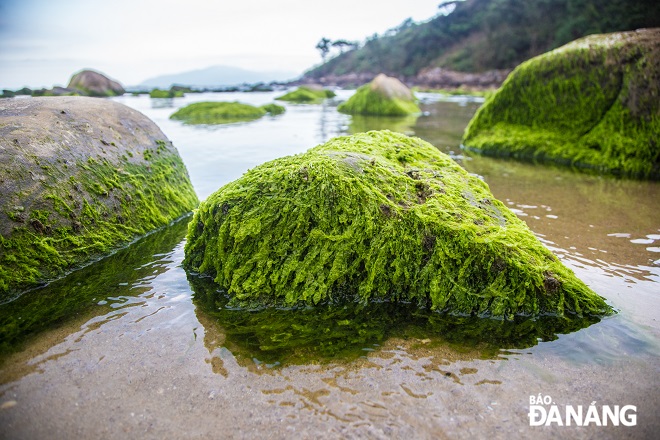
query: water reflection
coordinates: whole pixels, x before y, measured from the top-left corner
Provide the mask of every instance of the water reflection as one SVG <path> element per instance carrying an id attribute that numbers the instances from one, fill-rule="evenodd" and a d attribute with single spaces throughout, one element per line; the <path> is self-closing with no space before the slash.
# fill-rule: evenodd
<path id="1" fill-rule="evenodd" d="M 349 132 L 352 134 L 374 130 L 383 130 L 385 129 L 409 135 L 414 135 L 415 133 L 414 127 L 420 115 L 397 116 L 383 116 L 361 115 L 352 115 L 349 127 Z"/>
<path id="2" fill-rule="evenodd" d="M 210 338 L 221 343 L 209 347 L 210 352 L 217 346 L 223 346 L 238 357 L 269 365 L 302 364 L 335 360 L 353 360 L 375 350 L 389 339 L 415 340 L 429 349 L 439 346 L 448 346 L 458 351 L 475 350 L 482 358 L 498 357 L 502 349 L 518 349 L 531 347 L 542 341 L 556 340 L 558 334 L 574 332 L 600 321 L 598 317 L 578 317 L 562 318 L 551 316 L 543 316 L 537 319 L 518 317 L 512 321 L 485 319 L 479 317 L 450 315 L 429 311 L 408 303 L 374 302 L 367 304 L 334 304 L 296 308 L 266 308 L 255 310 L 235 309 L 227 306 L 229 298 L 210 278 L 188 273 L 188 280 L 194 293 L 193 301 L 197 308 L 198 319 L 208 327 L 212 323 L 219 327 L 209 333 L 219 335 Z"/>
<path id="3" fill-rule="evenodd" d="M 507 204 L 527 223 L 534 232 L 544 237 L 552 237 L 553 246 L 569 251 L 575 256 L 589 259 L 597 266 L 652 266 L 658 255 L 648 249 L 650 245 L 626 239 L 628 233 L 633 238 L 643 237 L 649 242 L 660 230 L 660 211 L 654 200 L 660 200 L 660 184 L 605 176 L 589 175 L 567 169 L 475 156 L 464 163 L 465 168 L 484 177 L 494 195 Z"/>
<path id="4" fill-rule="evenodd" d="M 151 108 L 158 109 L 169 108 L 173 108 L 175 107 L 174 102 L 174 98 L 150 98 Z"/>
<path id="5" fill-rule="evenodd" d="M 60 326 L 79 316 L 91 317 L 106 313 L 114 308 L 124 306 L 127 301 L 149 289 L 147 282 L 167 270 L 167 255 L 186 235 L 188 218 L 183 218 L 169 226 L 145 237 L 110 256 L 72 273 L 41 288 L 32 290 L 13 301 L 0 305 L 0 355 L 16 351 L 26 339 L 54 326 Z"/>

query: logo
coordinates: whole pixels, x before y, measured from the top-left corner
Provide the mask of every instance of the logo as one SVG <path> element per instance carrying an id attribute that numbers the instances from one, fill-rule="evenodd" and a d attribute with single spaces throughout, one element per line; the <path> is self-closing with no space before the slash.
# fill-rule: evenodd
<path id="1" fill-rule="evenodd" d="M 591 402 L 586 408 L 582 405 L 566 405 L 562 408 L 554 402 L 551 396 L 539 394 L 537 396 L 531 395 L 529 401 L 529 410 L 528 414 L 530 426 L 633 426 L 637 425 L 637 408 L 633 405 L 596 405 L 596 401 Z"/>

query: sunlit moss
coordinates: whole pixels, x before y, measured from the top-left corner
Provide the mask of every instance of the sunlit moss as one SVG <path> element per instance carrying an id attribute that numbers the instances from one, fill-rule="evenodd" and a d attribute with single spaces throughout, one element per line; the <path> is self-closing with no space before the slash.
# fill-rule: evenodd
<path id="1" fill-rule="evenodd" d="M 267 112 L 264 108 L 238 102 L 227 102 L 215 101 L 213 102 L 200 102 L 191 104 L 181 108 L 171 115 L 170 119 L 180 120 L 188 124 L 220 124 L 254 120 L 264 116 Z"/>
<path id="2" fill-rule="evenodd" d="M 331 98 L 335 96 L 334 91 L 318 88 L 313 88 L 305 86 L 302 86 L 294 90 L 274 99 L 278 100 L 299 103 L 317 103 L 322 101 L 327 98 Z"/>
<path id="3" fill-rule="evenodd" d="M 346 137 L 338 137 L 303 154 L 278 159 L 255 168 L 210 196 L 199 208 L 191 222 L 187 241 L 185 265 L 188 269 L 213 276 L 217 284 L 230 293 L 234 304 L 244 306 L 319 304 L 347 301 L 365 302 L 379 300 L 411 302 L 437 311 L 511 318 L 516 315 L 563 314 L 608 314 L 611 309 L 539 242 L 525 224 L 491 194 L 486 184 L 457 165 L 452 159 L 424 141 L 387 131 L 375 131 Z"/>
<path id="4" fill-rule="evenodd" d="M 590 36 L 525 62 L 515 69 L 498 92 L 488 98 L 467 127 L 463 141 L 465 147 L 483 154 L 553 162 L 615 174 L 656 178 L 660 178 L 660 144 L 657 137 L 660 129 L 660 29 Z"/>

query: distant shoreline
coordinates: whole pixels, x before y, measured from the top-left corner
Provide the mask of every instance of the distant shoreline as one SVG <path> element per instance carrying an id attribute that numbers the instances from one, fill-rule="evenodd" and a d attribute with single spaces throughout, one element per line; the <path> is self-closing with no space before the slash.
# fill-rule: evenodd
<path id="1" fill-rule="evenodd" d="M 409 77 L 399 77 L 393 74 L 408 86 L 429 89 L 446 89 L 489 90 L 499 88 L 512 69 L 494 70 L 478 73 L 460 72 L 437 67 L 422 70 L 419 74 Z M 304 76 L 300 79 L 287 83 L 291 85 L 316 84 L 327 87 L 356 88 L 371 81 L 379 72 L 374 73 L 368 72 L 366 73 L 352 73 L 341 75 L 327 75 L 319 77 Z"/>

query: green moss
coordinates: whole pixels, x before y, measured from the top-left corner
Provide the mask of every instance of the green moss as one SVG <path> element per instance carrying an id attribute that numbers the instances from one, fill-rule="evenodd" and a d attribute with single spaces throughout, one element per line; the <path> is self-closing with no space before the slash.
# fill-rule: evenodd
<path id="1" fill-rule="evenodd" d="M 260 107 L 261 108 L 265 111 L 272 116 L 278 115 L 284 113 L 286 109 L 282 106 L 273 103 L 269 103 Z"/>
<path id="2" fill-rule="evenodd" d="M 188 177 L 185 167 L 178 154 L 153 154 L 147 165 L 125 161 L 118 166 L 105 159 L 90 159 L 75 163 L 76 175 L 61 179 L 54 174 L 48 178 L 58 180 L 61 184 L 53 185 L 44 182 L 51 188 L 32 204 L 40 208 L 25 213 L 13 209 L 9 218 L 16 223 L 10 235 L 0 237 L 0 300 L 5 300 L 20 291 L 59 276 L 132 241 L 143 234 L 165 225 L 189 212 L 197 205 L 198 201 Z M 159 144 L 153 148 L 158 151 Z"/>
<path id="3" fill-rule="evenodd" d="M 378 91 L 372 90 L 370 83 L 362 86 L 345 102 L 338 106 L 338 111 L 350 114 L 372 115 L 393 116 L 403 116 L 416 113 L 420 113 L 421 111 L 417 104 L 413 101 L 390 97 L 387 97 Z"/>
<path id="4" fill-rule="evenodd" d="M 468 149 L 489 155 L 558 163 L 620 175 L 660 178 L 660 144 L 657 138 L 660 126 L 660 30 L 645 30 L 636 32 L 590 36 L 528 61 L 515 69 L 498 92 L 488 98 L 467 127 L 463 142 Z"/>
<path id="5" fill-rule="evenodd" d="M 191 104 L 180 109 L 170 116 L 170 119 L 180 120 L 188 124 L 220 124 L 237 122 L 254 120 L 264 116 L 267 112 L 264 108 L 238 102 L 199 102 Z"/>
<path id="6" fill-rule="evenodd" d="M 318 103 L 327 98 L 331 98 L 337 95 L 333 91 L 324 89 L 318 89 L 302 86 L 297 89 L 274 99 L 278 100 L 299 103 Z"/>
<path id="7" fill-rule="evenodd" d="M 546 314 L 607 314 L 611 309 L 536 239 L 525 223 L 492 196 L 486 184 L 457 165 L 453 160 L 422 140 L 385 131 L 336 138 L 305 153 L 272 161 L 250 170 L 246 175 L 215 192 L 200 206 L 191 223 L 185 250 L 185 265 L 188 269 L 212 276 L 217 284 L 231 294 L 233 303 L 244 306 L 319 304 L 347 301 L 403 301 L 458 314 L 503 317 Z"/>
<path id="8" fill-rule="evenodd" d="M 184 96 L 184 90 L 179 90 L 173 89 L 167 90 L 153 89 L 149 94 L 151 98 L 159 99 L 176 98 Z"/>

